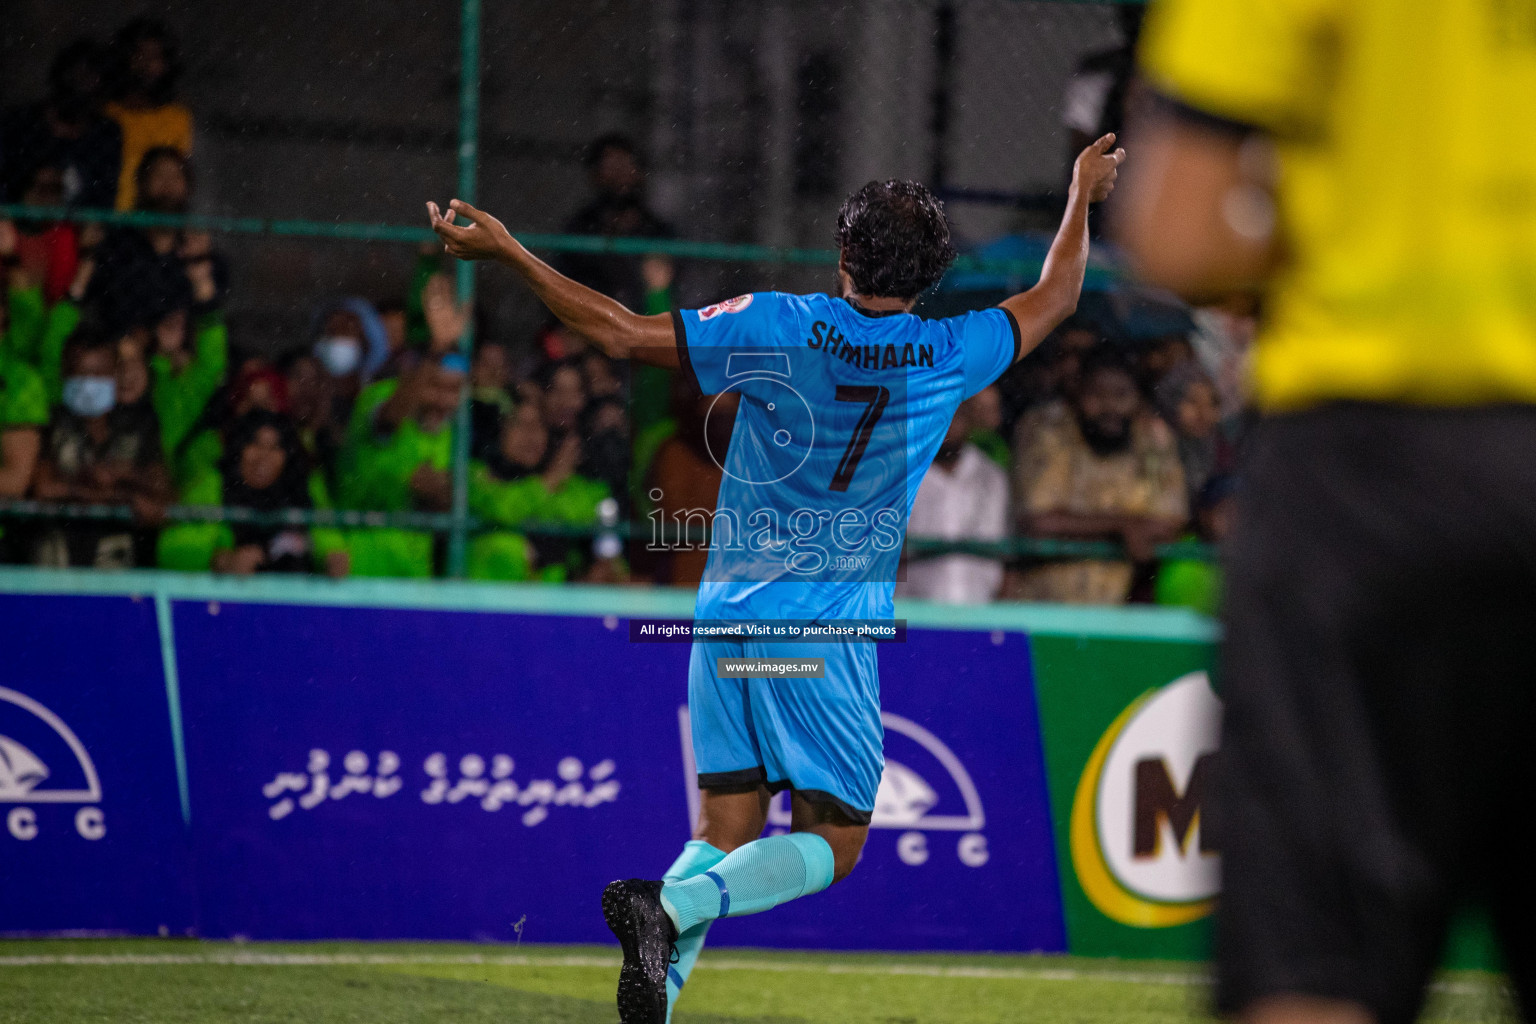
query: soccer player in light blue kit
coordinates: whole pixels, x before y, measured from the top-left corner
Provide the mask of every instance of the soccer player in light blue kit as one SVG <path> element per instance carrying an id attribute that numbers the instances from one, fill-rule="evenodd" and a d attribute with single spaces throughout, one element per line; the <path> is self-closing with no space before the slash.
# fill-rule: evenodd
<path id="1" fill-rule="evenodd" d="M 495 218 L 455 199 L 445 213 L 429 202 L 429 218 L 451 254 L 463 259 L 492 259 L 512 267 L 560 320 L 610 355 L 679 369 L 706 393 L 740 395 L 712 528 L 709 559 L 695 611 L 695 624 L 829 626 L 891 619 L 896 567 L 913 498 L 960 402 L 990 384 L 1075 310 L 1087 263 L 1089 206 L 1110 194 L 1124 153 L 1108 134 L 1077 157 L 1066 212 L 1035 287 L 987 310 L 941 320 L 922 320 L 909 313 L 921 293 L 938 281 L 955 256 L 942 206 L 920 183 L 874 181 L 849 198 L 838 215 L 839 264 L 837 295 L 748 294 L 696 311 L 644 317 L 554 271 L 523 248 Z M 624 1024 L 664 1024 L 715 919 L 755 913 L 826 888 L 853 870 L 866 839 L 883 764 L 875 643 L 841 635 L 790 643 L 748 638 L 697 640 L 691 652 L 689 702 L 702 805 L 694 836 L 661 881 L 615 881 L 604 890 L 602 911 L 624 950 L 617 1002 Z M 732 677 L 721 673 L 726 658 L 823 658 L 824 678 Z M 762 839 L 771 794 L 791 790 L 792 832 Z"/>

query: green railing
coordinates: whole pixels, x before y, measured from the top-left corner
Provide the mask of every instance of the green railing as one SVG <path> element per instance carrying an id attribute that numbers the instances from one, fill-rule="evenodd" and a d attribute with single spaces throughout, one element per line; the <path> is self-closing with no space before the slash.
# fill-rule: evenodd
<path id="1" fill-rule="evenodd" d="M 462 201 L 474 203 L 477 190 L 478 130 L 480 87 L 480 0 L 461 0 L 461 38 L 458 173 L 458 193 Z M 466 574 L 469 521 L 468 504 L 471 421 L 470 397 L 467 393 L 460 399 L 455 419 L 452 473 L 451 520 L 447 557 L 448 575 L 462 579 Z M 459 260 L 455 269 L 456 299 L 465 308 L 472 308 L 475 292 L 474 264 Z M 472 358 L 474 322 L 473 316 L 467 318 L 458 346 L 466 363 Z"/>
<path id="2" fill-rule="evenodd" d="M 436 240 L 429 227 L 356 222 L 189 214 L 175 215 L 135 211 L 0 204 L 0 218 L 21 220 L 86 222 L 114 226 L 177 228 L 222 233 L 353 241 L 417 243 Z M 755 244 L 694 241 L 678 239 L 575 235 L 555 233 L 516 232 L 518 240 L 531 249 L 559 253 L 667 256 L 687 260 L 793 265 L 837 265 L 838 250 L 767 246 Z M 1037 276 L 1043 262 L 1031 259 L 998 260 L 962 255 L 953 264 L 952 271 L 994 274 L 1002 277 Z M 1102 279 L 1114 276 L 1111 270 L 1091 266 L 1090 273 Z M 473 191 L 461 188 L 458 199 Z"/>
<path id="3" fill-rule="evenodd" d="M 0 204 L 0 218 L 94 223 L 113 226 L 178 228 L 222 233 L 372 242 L 420 243 L 436 238 L 424 224 L 408 225 L 196 214 L 170 215 L 147 212 Z M 463 577 L 468 534 L 487 527 L 468 513 L 469 400 L 466 395 L 456 418 L 451 511 L 447 514 L 337 510 L 295 510 L 279 513 L 257 513 L 252 510 L 173 506 L 165 512 L 169 521 L 221 521 L 271 523 L 353 527 L 394 526 L 448 533 L 448 575 Z M 837 265 L 837 250 L 681 240 L 517 232 L 518 238 L 531 249 L 560 253 L 668 256 L 680 260 L 727 261 L 782 265 Z M 479 148 L 481 0 L 461 0 L 457 198 L 475 202 Z M 922 554 L 961 550 L 995 557 L 1112 558 L 1124 554 L 1120 546 L 1109 542 L 1052 540 L 1022 537 L 1000 542 L 957 542 L 910 538 L 907 551 Z M 24 501 L 0 503 L 0 519 L 85 519 L 132 520 L 130 509 L 101 506 L 55 505 Z M 991 274 L 1010 279 L 1033 279 L 1041 269 L 1040 260 L 999 260 L 962 256 L 953 264 L 955 272 Z M 629 535 L 630 526 L 572 528 L 561 524 L 525 524 L 522 532 Z M 474 265 L 460 262 L 454 271 L 457 299 L 472 304 L 475 293 Z M 1172 557 L 1211 557 L 1207 546 L 1180 544 L 1163 549 Z M 1096 264 L 1088 269 L 1091 286 L 1117 278 L 1116 269 Z M 458 344 L 467 357 L 474 342 L 472 317 Z M 1144 0 L 1056 0 L 1063 3 L 1138 4 Z"/>

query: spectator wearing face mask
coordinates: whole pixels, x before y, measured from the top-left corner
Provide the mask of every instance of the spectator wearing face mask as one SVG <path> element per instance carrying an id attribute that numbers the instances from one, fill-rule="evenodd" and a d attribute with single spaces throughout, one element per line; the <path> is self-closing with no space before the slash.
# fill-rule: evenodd
<path id="1" fill-rule="evenodd" d="M 364 391 L 358 401 L 338 463 L 339 497 L 342 507 L 362 510 L 447 512 L 451 505 L 452 422 L 468 378 L 468 365 L 456 352 L 423 364 L 402 378 L 380 381 Z M 352 530 L 347 538 L 355 576 L 428 577 L 434 570 L 434 539 L 432 533 L 397 529 Z"/>
<path id="2" fill-rule="evenodd" d="M 362 298 L 348 297 L 327 307 L 317 319 L 317 337 L 311 352 L 333 381 L 333 396 L 339 420 L 346 422 L 352 414 L 354 405 L 374 374 L 389 359 L 389 340 L 386 325 L 372 304 Z"/>
<path id="3" fill-rule="evenodd" d="M 538 578 L 556 583 L 578 574 L 584 562 L 580 546 L 559 538 L 546 538 L 531 542 L 518 529 L 530 521 L 590 526 L 598 522 L 598 505 L 612 495 L 607 485 L 578 473 L 583 456 L 581 442 L 569 433 L 551 450 L 548 431 L 535 404 L 526 402 L 518 406 L 504 423 L 496 452 L 471 466 L 469 500 L 472 513 L 504 528 L 480 534 L 471 541 L 468 561 L 470 578 L 508 581 Z"/>
<path id="4" fill-rule="evenodd" d="M 1182 470 L 1172 430 L 1143 409 L 1136 377 L 1127 360 L 1107 345 L 1084 356 L 1077 387 L 1068 402 L 1057 403 L 1041 414 L 1026 446 L 1016 454 L 1013 476 L 1015 509 L 1020 532 L 1039 537 L 1120 541 L 1131 560 L 1059 561 L 1027 568 L 1008 591 L 1014 599 L 1084 603 L 1123 603 L 1130 595 L 1136 565 L 1153 561 L 1156 545 L 1174 539 L 1190 517 Z"/>
<path id="5" fill-rule="evenodd" d="M 227 262 L 214 250 L 208 234 L 164 227 L 119 227 L 109 230 L 95 250 L 96 270 L 87 297 L 110 331 L 187 306 L 201 316 L 220 304 L 228 288 Z M 155 213 L 184 214 L 189 208 L 193 182 L 190 165 L 180 151 L 160 146 L 147 152 L 136 168 L 137 209 Z"/>
<path id="6" fill-rule="evenodd" d="M 960 404 L 935 458 L 918 489 L 907 527 L 909 537 L 955 540 L 997 541 L 1008 533 L 1008 480 L 1006 474 L 968 437 L 986 412 L 977 395 Z M 997 598 L 1005 574 L 1002 560 L 957 553 L 911 559 L 906 566 L 906 580 L 897 584 L 897 595 L 950 603 L 987 603 Z"/>
<path id="7" fill-rule="evenodd" d="M 38 468 L 35 496 L 44 501 L 132 506 L 140 524 L 157 523 L 170 496 L 169 477 L 163 461 L 159 428 L 152 409 L 145 405 L 119 407 L 117 401 L 119 358 L 116 342 L 93 337 L 74 342 L 66 353 L 62 407 L 53 415 Z M 34 548 L 33 561 L 37 565 L 124 568 L 151 563 L 152 535 L 115 524 L 103 525 L 76 521 L 43 529 Z"/>
<path id="8" fill-rule="evenodd" d="M 121 128 L 101 111 L 104 55 L 99 45 L 87 38 L 78 38 L 63 48 L 54 59 L 48 74 L 49 95 L 41 102 L 7 110 L 0 118 L 0 194 L 9 202 L 19 201 L 36 169 L 45 165 L 60 169 L 60 204 L 91 208 L 112 209 L 118 191 L 123 144 Z"/>
<path id="9" fill-rule="evenodd" d="M 307 454 L 290 418 L 257 406 L 235 420 L 229 431 L 225 454 L 216 470 L 203 473 L 183 490 L 181 500 L 186 505 L 253 509 L 260 512 L 330 507 L 323 477 L 311 471 Z M 162 531 L 158 547 L 159 566 L 182 571 L 212 571 L 232 574 L 325 572 L 335 578 L 347 575 L 349 560 L 341 530 L 227 522 L 223 523 L 182 523 Z"/>
<path id="10" fill-rule="evenodd" d="M 122 27 L 111 42 L 108 87 L 111 97 L 104 110 L 118 124 L 122 135 L 122 175 L 118 185 L 117 210 L 136 209 L 141 182 L 132 174 L 149 151 L 164 147 L 189 158 L 192 152 L 193 118 L 188 108 L 176 99 L 176 89 L 182 68 L 176 39 L 165 24 L 152 18 L 136 18 Z"/>

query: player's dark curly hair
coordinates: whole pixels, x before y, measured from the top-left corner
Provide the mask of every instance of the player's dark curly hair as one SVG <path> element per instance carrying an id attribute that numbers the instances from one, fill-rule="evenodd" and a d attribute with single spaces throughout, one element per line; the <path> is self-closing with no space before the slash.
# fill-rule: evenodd
<path id="1" fill-rule="evenodd" d="M 838 214 L 837 239 L 844 265 L 858 293 L 869 296 L 913 299 L 939 280 L 957 255 L 942 204 L 925 185 L 912 181 L 890 180 L 868 183 L 845 201 Z"/>

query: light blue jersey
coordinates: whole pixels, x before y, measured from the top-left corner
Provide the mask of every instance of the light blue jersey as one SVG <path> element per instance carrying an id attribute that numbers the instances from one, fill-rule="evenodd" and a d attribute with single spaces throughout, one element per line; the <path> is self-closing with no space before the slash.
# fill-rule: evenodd
<path id="1" fill-rule="evenodd" d="M 1017 357 L 1020 335 L 1012 316 L 999 308 L 931 322 L 906 314 L 874 316 L 831 296 L 757 293 L 676 315 L 677 344 L 683 370 L 716 399 L 710 415 L 729 415 L 726 394 L 740 396 L 727 452 L 711 452 L 724 472 L 694 619 L 747 623 L 890 619 L 897 567 L 911 505 L 960 402 L 995 380 Z M 700 787 L 790 787 L 807 800 L 833 803 L 851 822 L 869 823 L 884 764 L 876 644 L 865 641 L 788 642 L 725 638 L 695 641 L 690 659 L 689 700 L 694 754 Z M 733 677 L 720 672 L 720 658 L 819 658 L 825 667 L 822 678 Z"/>
<path id="2" fill-rule="evenodd" d="M 905 530 L 915 495 L 960 402 L 994 381 L 1016 359 L 1020 335 L 1013 317 L 1000 307 L 935 321 L 908 314 L 872 315 L 837 297 L 759 292 L 676 315 L 677 344 L 683 367 L 706 395 L 740 395 L 728 453 L 712 453 L 725 471 L 716 509 L 710 554 L 696 608 L 695 619 L 746 620 L 783 619 L 811 620 L 888 618 Z"/>

